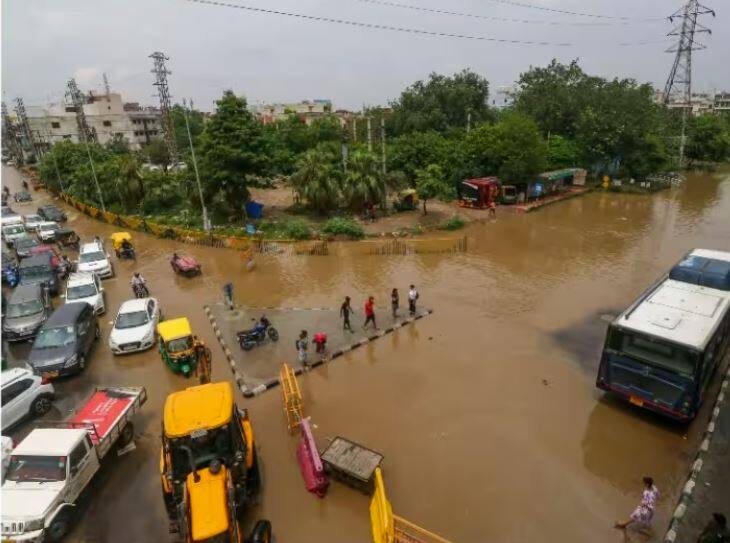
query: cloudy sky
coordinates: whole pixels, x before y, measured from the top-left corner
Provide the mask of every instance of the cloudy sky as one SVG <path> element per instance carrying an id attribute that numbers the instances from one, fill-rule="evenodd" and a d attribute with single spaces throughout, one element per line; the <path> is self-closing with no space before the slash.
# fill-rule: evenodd
<path id="1" fill-rule="evenodd" d="M 297 101 L 301 99 L 331 98 L 338 107 L 359 108 L 364 104 L 383 104 L 397 96 L 404 87 L 434 71 L 449 74 L 467 67 L 483 75 L 495 86 L 510 84 L 531 65 L 546 65 L 553 57 L 566 62 L 577 57 L 587 72 L 608 77 L 631 77 L 663 87 L 673 57 L 663 51 L 671 44 L 666 34 L 673 26 L 666 20 L 656 20 L 680 8 L 682 0 L 219 0 L 228 4 L 362 23 L 499 40 L 442 37 L 333 23 L 179 0 L 2 0 L 2 93 L 7 102 L 21 95 L 29 105 L 59 100 L 69 77 L 75 76 L 82 90 L 102 89 L 102 72 L 107 74 L 113 89 L 122 92 L 126 100 L 155 103 L 150 53 L 160 50 L 168 55 L 172 98 L 192 97 L 199 108 L 209 110 L 224 89 L 231 88 L 251 101 Z M 693 56 L 695 89 L 730 89 L 730 1 L 704 0 L 705 4 L 718 11 L 716 18 L 702 18 L 714 33 L 699 37 L 709 47 Z M 398 7 L 392 4 L 478 15 L 469 17 Z M 600 17 L 561 13 L 567 11 L 604 16 Z"/>

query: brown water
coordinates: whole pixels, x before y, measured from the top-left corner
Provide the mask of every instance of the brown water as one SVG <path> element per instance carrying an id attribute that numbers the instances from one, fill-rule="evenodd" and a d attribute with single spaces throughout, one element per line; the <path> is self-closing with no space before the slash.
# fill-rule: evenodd
<path id="1" fill-rule="evenodd" d="M 434 315 L 300 378 L 307 414 L 312 416 L 320 446 L 330 437 L 341 434 L 384 453 L 384 479 L 395 512 L 456 542 L 622 541 L 612 522 L 629 514 L 638 499 L 642 474 L 652 475 L 663 493 L 655 522 L 658 535 L 666 526 L 708 410 L 688 430 L 606 398 L 593 385 L 606 324 L 600 317 L 617 313 L 690 248 L 698 246 L 730 250 L 730 174 L 693 175 L 683 187 L 651 196 L 591 194 L 523 215 L 500 214 L 496 221 L 469 226 L 470 250 L 468 254 L 373 257 L 346 245 L 330 257 L 260 256 L 254 273 L 245 273 L 239 255 L 230 251 L 186 246 L 134 233 L 139 255 L 136 263 L 117 262 L 117 278 L 106 281 L 109 313 L 102 318 L 103 337 L 84 376 L 59 382 L 56 417 L 64 416 L 97 384 L 145 384 L 150 398 L 137 424 L 137 451 L 108 463 L 95 484 L 71 541 L 166 541 L 169 537 L 159 486 L 157 463 L 161 409 L 166 395 L 189 384 L 166 369 L 155 351 L 124 357 L 112 357 L 106 345 L 109 323 L 122 300 L 131 297 L 128 281 L 133 270 L 141 271 L 168 317 L 188 315 L 195 330 L 214 348 L 214 378 L 231 379 L 201 305 L 220 299 L 221 284 L 232 279 L 238 302 L 258 306 L 336 307 L 345 295 L 351 295 L 359 311 L 363 298 L 372 293 L 384 310 L 391 287 L 419 286 L 422 304 L 435 309 Z M 260 449 L 265 487 L 261 505 L 249 513 L 249 519 L 270 518 L 279 542 L 370 541 L 367 497 L 334 482 L 324 501 L 306 493 L 295 459 L 295 441 L 286 431 L 278 389 L 257 398 L 239 401 L 250 409 Z M 174 249 L 194 254 L 203 264 L 203 277 L 188 279 L 173 276 L 166 259 Z M 115 230 L 69 209 L 69 225 L 87 238 L 97 233 L 105 237 Z M 18 173 L 4 166 L 2 179 L 14 189 L 19 185 Z M 16 346 L 11 353 L 21 360 L 28 346 Z"/>

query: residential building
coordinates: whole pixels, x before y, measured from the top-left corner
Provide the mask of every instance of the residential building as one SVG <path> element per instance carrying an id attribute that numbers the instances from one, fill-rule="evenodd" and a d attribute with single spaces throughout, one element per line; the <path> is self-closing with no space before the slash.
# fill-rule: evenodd
<path id="1" fill-rule="evenodd" d="M 154 139 L 162 137 L 162 130 L 159 110 L 150 107 L 145 108 L 136 103 L 123 103 L 120 93 L 96 93 L 92 92 L 86 97 L 86 102 L 83 106 L 87 124 L 96 133 L 99 143 L 104 144 L 119 136 L 128 142 L 131 149 L 137 150 Z M 75 106 L 63 102 L 44 106 L 30 106 L 26 108 L 31 131 L 38 134 L 39 138 L 51 144 L 64 140 L 79 142 L 79 137 Z"/>
<path id="2" fill-rule="evenodd" d="M 279 121 L 284 120 L 287 116 L 292 114 L 296 115 L 308 125 L 315 119 L 331 114 L 333 109 L 331 100 L 325 99 L 316 99 L 314 100 L 306 100 L 294 103 L 282 103 L 268 104 L 264 103 L 253 105 L 251 109 L 256 114 L 263 124 L 270 124 Z"/>
<path id="3" fill-rule="evenodd" d="M 730 111 L 730 92 L 726 91 L 717 91 L 715 92 L 692 93 L 689 107 L 690 107 L 692 115 L 696 116 Z M 666 106 L 671 109 L 680 109 L 686 106 L 685 102 L 678 97 L 672 97 Z M 656 90 L 654 94 L 654 102 L 660 104 L 664 104 L 664 92 Z"/>
<path id="4" fill-rule="evenodd" d="M 497 109 L 505 109 L 510 107 L 513 105 L 517 90 L 513 84 L 509 86 L 502 86 L 496 87 L 495 92 L 491 101 L 491 106 Z"/>
<path id="5" fill-rule="evenodd" d="M 730 92 L 726 91 L 716 92 L 714 98 L 714 108 L 715 112 L 722 112 L 727 114 L 730 113 Z"/>

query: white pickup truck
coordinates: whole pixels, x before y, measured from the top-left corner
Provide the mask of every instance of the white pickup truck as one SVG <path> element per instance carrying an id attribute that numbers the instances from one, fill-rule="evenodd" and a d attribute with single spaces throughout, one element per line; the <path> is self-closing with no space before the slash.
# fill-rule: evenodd
<path id="1" fill-rule="evenodd" d="M 52 542 L 60 540 L 70 529 L 76 500 L 100 468 L 100 462 L 114 446 L 123 447 L 133 440 L 134 432 L 131 418 L 146 400 L 146 390 L 142 387 L 99 387 L 71 420 L 59 423 L 45 423 L 52 427 L 35 429 L 13 450 L 2 487 L 2 511 L 1 530 L 3 542 Z"/>

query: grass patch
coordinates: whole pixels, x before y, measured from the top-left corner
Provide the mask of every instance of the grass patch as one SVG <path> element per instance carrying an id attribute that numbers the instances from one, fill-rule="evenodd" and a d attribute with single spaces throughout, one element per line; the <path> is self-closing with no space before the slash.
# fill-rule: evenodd
<path id="1" fill-rule="evenodd" d="M 310 225 L 307 221 L 297 218 L 283 221 L 271 221 L 267 220 L 259 222 L 257 229 L 264 234 L 264 237 L 268 239 L 287 239 L 304 240 L 311 239 L 312 235 L 312 230 Z"/>
<path id="2" fill-rule="evenodd" d="M 339 217 L 335 217 L 328 220 L 324 225 L 322 229 L 322 232 L 329 235 L 344 235 L 354 239 L 361 239 L 364 235 L 364 231 L 361 225 L 352 219 Z"/>
<path id="3" fill-rule="evenodd" d="M 458 230 L 464 227 L 466 223 L 463 218 L 457 215 L 454 215 L 439 226 L 439 229 L 451 231 Z"/>

